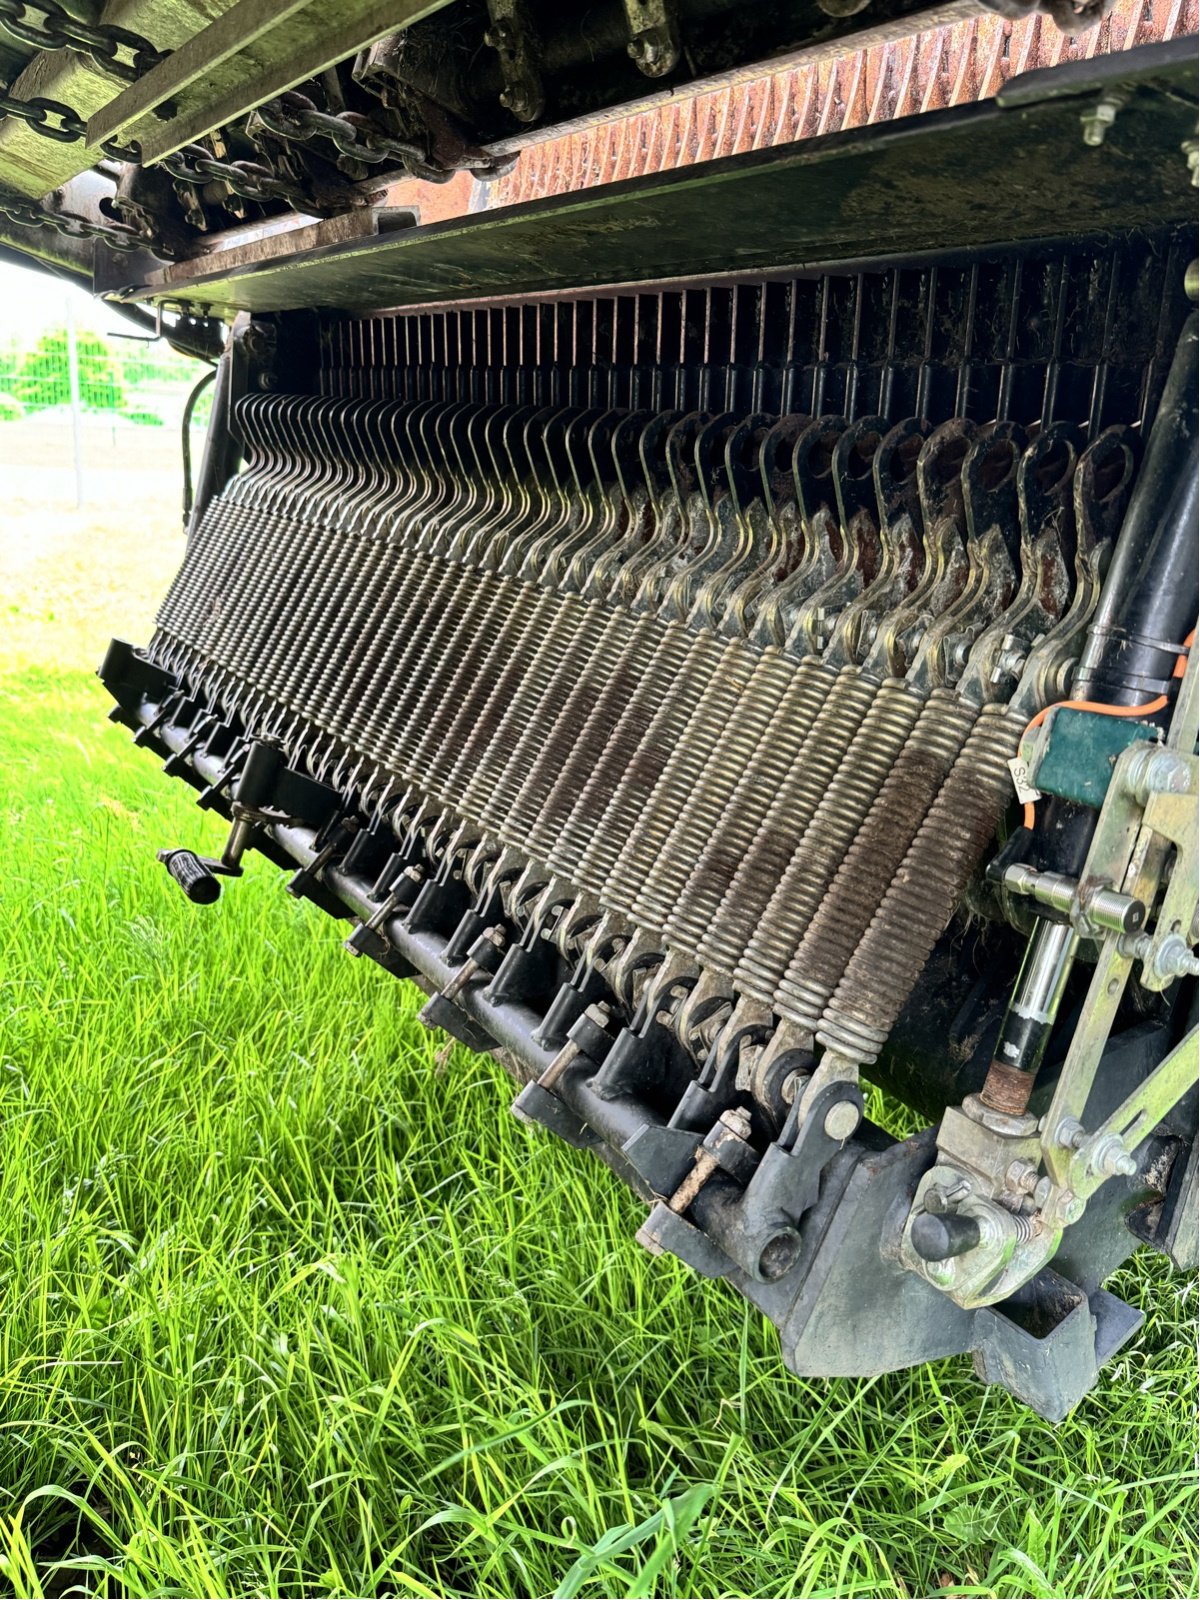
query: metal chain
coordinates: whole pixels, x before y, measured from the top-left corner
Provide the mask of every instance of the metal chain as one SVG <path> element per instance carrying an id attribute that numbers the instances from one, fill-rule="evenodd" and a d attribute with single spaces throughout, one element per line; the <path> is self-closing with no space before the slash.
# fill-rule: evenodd
<path id="1" fill-rule="evenodd" d="M 143 36 L 122 27 L 89 24 L 74 18 L 54 0 L 0 0 L 0 25 L 15 37 L 36 50 L 68 49 L 86 55 L 102 71 L 126 83 L 132 83 L 163 61 L 171 52 L 158 50 Z M 30 20 L 30 11 L 41 13 L 44 20 L 40 23 Z M 128 53 L 129 59 L 120 59 L 123 51 Z"/>
<path id="2" fill-rule="evenodd" d="M 0 190 L 0 214 L 23 227 L 47 227 L 66 237 L 100 239 L 112 250 L 129 252 L 146 248 L 146 243 L 135 230 L 121 224 L 103 223 L 69 212 L 50 212 L 25 197 Z"/>
<path id="3" fill-rule="evenodd" d="M 87 24 L 71 16 L 56 0 L 0 0 L 0 28 L 36 50 L 68 49 L 86 55 L 99 69 L 129 84 L 166 59 L 171 52 L 157 50 L 145 37 L 121 27 Z M 337 115 L 322 111 L 303 94 L 292 91 L 259 107 L 256 114 L 265 130 L 286 141 L 329 140 L 342 156 L 371 165 L 393 160 L 402 163 L 413 175 L 442 183 L 459 168 L 431 161 L 419 144 L 390 134 L 365 115 L 348 111 Z M 212 182 L 222 183 L 235 195 L 258 203 L 276 199 L 297 210 L 307 209 L 308 199 L 302 189 L 261 162 L 218 160 L 203 146 L 191 143 L 158 163 L 175 180 L 199 187 Z M 50 212 L 23 197 L 0 192 L 0 214 L 26 227 L 48 227 L 70 238 L 100 238 L 114 250 L 134 251 L 148 244 L 135 229 L 119 224 L 102 224 L 70 212 Z M 35 134 L 60 143 L 87 142 L 87 122 L 73 107 L 46 97 L 23 99 L 0 89 L 0 115 L 22 120 Z M 494 178 L 511 167 L 513 158 L 493 158 L 480 151 L 476 159 L 463 161 L 460 166 L 482 181 Z M 139 144 L 108 139 L 99 145 L 106 157 L 137 165 L 143 159 Z M 41 22 L 31 20 L 31 12 L 41 13 Z"/>
<path id="4" fill-rule="evenodd" d="M 23 121 L 34 132 L 43 137 L 62 143 L 87 142 L 87 124 L 78 112 L 62 102 L 45 97 L 19 98 L 0 88 L 0 117 L 11 117 Z M 113 138 L 101 142 L 100 147 L 104 154 L 118 161 L 141 164 L 141 147 L 135 142 L 123 145 Z"/>
<path id="5" fill-rule="evenodd" d="M 352 112 L 337 114 L 322 111 L 306 96 L 296 91 L 289 91 L 278 99 L 258 106 L 255 115 L 267 131 L 286 141 L 307 142 L 319 137 L 327 138 L 342 155 L 370 164 L 399 159 L 414 176 L 444 182 L 457 169 L 430 162 L 424 150 L 416 144 L 385 132 L 367 116 Z M 474 176 L 484 179 L 498 175 L 497 166 L 511 167 L 512 158 L 491 158 L 481 152 L 478 160 L 461 163 Z"/>
<path id="6" fill-rule="evenodd" d="M 163 159 L 157 164 L 177 180 L 201 187 L 211 182 L 223 182 L 236 196 L 258 202 L 277 198 L 298 209 L 304 209 L 308 202 L 303 192 L 295 185 L 276 174 L 264 164 L 246 161 L 228 162 L 217 159 L 202 146 L 191 143 Z"/>

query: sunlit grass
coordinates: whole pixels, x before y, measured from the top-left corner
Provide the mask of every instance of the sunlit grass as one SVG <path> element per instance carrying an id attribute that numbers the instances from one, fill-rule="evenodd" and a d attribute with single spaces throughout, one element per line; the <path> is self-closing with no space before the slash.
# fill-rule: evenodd
<path id="1" fill-rule="evenodd" d="M 633 1243 L 641 1210 L 602 1167 L 510 1118 L 511 1084 L 494 1064 L 456 1049 L 445 1061 L 415 1022 L 419 993 L 344 955 L 334 923 L 283 894 L 280 874 L 260 859 L 215 909 L 190 908 L 153 860 L 159 844 L 214 845 L 218 827 L 105 717 L 99 686 L 81 676 L 25 672 L 0 681 L 3 841 L 0 985 L 0 1555 L 13 1593 L 140 1595 L 1195 1595 L 1193 1287 L 1148 1257 L 1123 1273 L 1119 1291 L 1145 1307 L 1148 1325 L 1070 1420 L 1056 1430 L 972 1378 L 965 1360 L 869 1381 L 801 1382 L 781 1369 L 774 1333 L 732 1293 Z"/>

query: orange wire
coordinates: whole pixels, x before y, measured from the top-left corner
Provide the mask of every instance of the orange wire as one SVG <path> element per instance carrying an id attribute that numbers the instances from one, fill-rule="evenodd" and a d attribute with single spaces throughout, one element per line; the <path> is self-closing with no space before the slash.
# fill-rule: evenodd
<path id="1" fill-rule="evenodd" d="M 1142 705 L 1123 707 L 1081 700 L 1066 700 L 1046 706 L 1029 721 L 1018 743 L 1023 743 L 1030 731 L 1041 725 L 1052 710 L 1062 706 L 1113 716 L 1143 716 L 1152 714 L 1164 708 L 1168 703 L 1167 695 L 1161 695 Z M 1194 644 L 1197 629 L 1194 627 L 1183 642 L 1184 652 L 1178 656 L 1173 672 L 1173 678 L 1182 678 L 1186 669 L 1187 652 Z M 1025 827 L 1033 829 L 1035 817 L 1035 802 L 1026 802 L 1023 809 L 1023 821 Z"/>

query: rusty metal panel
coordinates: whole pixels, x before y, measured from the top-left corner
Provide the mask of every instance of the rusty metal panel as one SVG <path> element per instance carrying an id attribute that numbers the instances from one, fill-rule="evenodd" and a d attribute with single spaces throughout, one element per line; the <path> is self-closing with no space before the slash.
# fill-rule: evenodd
<path id="1" fill-rule="evenodd" d="M 513 172 L 485 186 L 475 209 L 493 209 L 743 153 L 994 97 L 1010 78 L 1025 72 L 1194 34 L 1198 26 L 1198 0 L 1120 0 L 1098 26 L 1073 38 L 1061 32 L 1048 16 L 1037 14 L 1015 21 L 990 13 L 957 20 L 905 38 L 891 39 L 840 55 L 823 54 L 701 92 L 683 92 L 668 102 L 525 147 Z M 388 203 L 406 203 L 393 192 Z"/>

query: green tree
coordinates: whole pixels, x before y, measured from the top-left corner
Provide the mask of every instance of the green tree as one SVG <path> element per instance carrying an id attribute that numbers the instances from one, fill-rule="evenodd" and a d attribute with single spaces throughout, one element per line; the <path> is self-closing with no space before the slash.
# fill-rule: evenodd
<path id="1" fill-rule="evenodd" d="M 23 355 L 12 391 L 28 410 L 70 403 L 70 388 L 66 329 L 60 328 L 45 331 L 35 346 Z M 100 335 L 81 329 L 76 336 L 81 402 L 85 408 L 120 411 L 125 406 L 126 394 L 121 365 Z"/>

